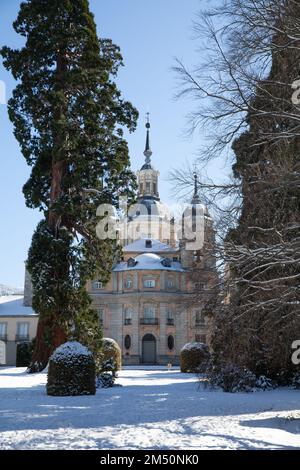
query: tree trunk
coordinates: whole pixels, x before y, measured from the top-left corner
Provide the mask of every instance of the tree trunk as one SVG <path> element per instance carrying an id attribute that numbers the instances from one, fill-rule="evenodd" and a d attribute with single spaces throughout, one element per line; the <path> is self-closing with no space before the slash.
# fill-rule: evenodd
<path id="1" fill-rule="evenodd" d="M 31 362 L 28 368 L 28 373 L 33 373 L 42 371 L 47 365 L 51 355 L 57 347 L 64 343 L 67 339 L 66 333 L 62 327 L 58 325 L 55 325 L 56 320 L 56 316 L 55 315 L 50 319 L 45 319 L 40 317 L 38 324 L 35 348 L 32 357 Z M 52 338 L 47 340 L 50 330 L 52 334 Z"/>
<path id="2" fill-rule="evenodd" d="M 52 313 L 51 318 L 44 318 L 40 313 L 38 324 L 35 347 L 30 365 L 27 372 L 39 372 L 45 368 L 53 351 L 67 339 L 67 333 L 60 321 L 60 317 L 59 306 L 57 306 L 57 310 Z M 54 137 L 54 141 L 52 161 L 51 183 L 48 220 L 48 224 L 51 231 L 55 238 L 59 235 L 58 231 L 62 221 L 60 216 L 53 207 L 63 192 L 63 180 L 67 172 L 67 153 L 62 157 L 67 139 L 66 133 L 57 132 Z M 59 87 L 64 87 L 63 74 L 67 69 L 67 64 L 65 56 L 60 53 L 57 57 L 57 82 Z M 62 105 L 54 110 L 56 123 L 66 114 Z M 68 276 L 68 271 L 65 275 Z"/>

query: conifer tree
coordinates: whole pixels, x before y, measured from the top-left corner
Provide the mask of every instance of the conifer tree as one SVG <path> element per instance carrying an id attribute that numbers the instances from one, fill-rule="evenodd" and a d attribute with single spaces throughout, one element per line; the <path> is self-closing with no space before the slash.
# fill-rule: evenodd
<path id="1" fill-rule="evenodd" d="M 113 261 L 118 250 L 115 240 L 99 240 L 96 235 L 96 210 L 100 203 L 110 203 L 116 205 L 118 196 L 125 195 L 132 199 L 135 188 L 135 179 L 129 168 L 129 158 L 128 147 L 123 135 L 123 128 L 134 131 L 138 114 L 132 104 L 123 100 L 114 80 L 119 68 L 123 64 L 120 50 L 108 39 L 98 39 L 95 22 L 87 0 L 27 0 L 21 4 L 17 20 L 13 24 L 15 31 L 25 38 L 25 46 L 18 50 L 3 46 L 1 52 L 5 65 L 18 83 L 8 104 L 9 116 L 14 126 L 14 134 L 20 145 L 23 156 L 31 167 L 31 174 L 23 189 L 27 206 L 42 211 L 43 218 L 36 229 L 29 252 L 27 264 L 33 283 L 33 307 L 39 315 L 37 338 L 30 371 L 37 371 L 44 368 L 52 351 L 69 337 L 76 337 L 96 352 L 99 348 L 101 337 L 96 312 L 91 309 L 90 300 L 85 288 L 87 280 L 97 277 L 104 282 L 108 280 Z"/>

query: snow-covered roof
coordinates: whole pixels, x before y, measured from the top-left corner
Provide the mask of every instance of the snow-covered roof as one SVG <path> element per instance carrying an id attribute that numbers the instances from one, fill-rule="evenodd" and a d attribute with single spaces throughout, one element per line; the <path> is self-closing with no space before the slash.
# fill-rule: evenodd
<path id="1" fill-rule="evenodd" d="M 5 296 L 0 296 L 0 317 L 21 316 L 35 316 L 37 315 L 31 307 L 27 307 L 23 305 L 23 301 L 24 297 L 19 295 L 9 295 Z"/>
<path id="2" fill-rule="evenodd" d="M 144 270 L 159 270 L 174 271 L 185 272 L 185 270 L 182 266 L 180 262 L 176 262 L 172 261 L 170 266 L 163 266 L 162 262 L 164 258 L 156 254 L 152 253 L 144 253 L 137 256 L 133 259 L 137 262 L 135 265 L 128 266 L 128 262 L 121 262 L 116 265 L 113 270 L 114 271 Z"/>
<path id="3" fill-rule="evenodd" d="M 160 242 L 159 240 L 142 238 L 142 239 L 135 240 L 135 241 L 125 246 L 123 249 L 124 252 L 140 252 L 144 253 L 144 252 L 148 253 L 157 252 L 174 252 L 178 251 L 178 247 L 174 248 L 167 244 Z M 146 240 L 150 240 L 151 242 L 151 247 L 146 247 Z"/>

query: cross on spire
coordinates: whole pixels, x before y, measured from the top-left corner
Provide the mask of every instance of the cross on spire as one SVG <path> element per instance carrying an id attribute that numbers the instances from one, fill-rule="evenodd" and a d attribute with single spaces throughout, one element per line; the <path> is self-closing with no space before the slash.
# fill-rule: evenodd
<path id="1" fill-rule="evenodd" d="M 144 152 L 145 158 L 145 162 L 148 166 L 149 165 L 151 164 L 151 160 L 152 152 L 150 146 L 150 126 L 151 128 L 150 121 L 150 114 L 148 111 L 146 114 L 146 126 L 145 126 L 147 130 L 146 139 L 145 151 Z"/>

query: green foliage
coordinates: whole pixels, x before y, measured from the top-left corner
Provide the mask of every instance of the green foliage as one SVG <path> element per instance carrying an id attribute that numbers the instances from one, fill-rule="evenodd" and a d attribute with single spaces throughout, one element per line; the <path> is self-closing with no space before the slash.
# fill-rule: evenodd
<path id="1" fill-rule="evenodd" d="M 31 360 L 34 347 L 34 340 L 30 342 L 21 342 L 17 344 L 16 353 L 16 367 L 28 367 L 29 365 Z"/>
<path id="2" fill-rule="evenodd" d="M 183 347 L 180 353 L 180 366 L 181 372 L 186 373 L 204 372 L 207 364 L 210 358 L 210 354 L 208 346 L 203 343 L 195 342 L 193 343 L 189 343 Z"/>
<path id="3" fill-rule="evenodd" d="M 111 371 L 115 372 L 121 369 L 122 359 L 121 350 L 117 342 L 112 339 L 108 338 L 103 338 L 102 359 L 101 358 L 102 363 L 101 370 L 104 371 Z"/>
<path id="4" fill-rule="evenodd" d="M 83 354 L 75 351 L 71 354 L 66 354 L 56 355 L 57 349 L 50 359 L 48 373 L 46 390 L 48 395 L 61 396 L 88 395 L 94 395 L 96 392 L 96 375 L 95 362 L 92 354 Z M 72 343 L 64 343 L 63 347 Z"/>
<path id="5" fill-rule="evenodd" d="M 123 100 L 115 82 L 119 67 L 123 65 L 120 49 L 108 39 L 98 39 L 96 32 L 96 26 L 87 0 L 28 0 L 21 3 L 19 14 L 14 24 L 14 30 L 25 38 L 25 46 L 18 51 L 5 46 L 1 50 L 4 65 L 18 82 L 8 105 L 9 116 L 14 126 L 14 134 L 20 145 L 24 157 L 31 169 L 31 174 L 23 189 L 27 207 L 40 209 L 44 217 L 36 229 L 29 252 L 27 267 L 32 277 L 33 287 L 33 306 L 43 321 L 43 329 L 38 329 L 37 346 L 34 362 L 45 365 L 46 359 L 40 357 L 43 350 L 54 344 L 53 332 L 61 329 L 60 338 L 75 336 L 95 350 L 99 349 L 101 334 L 85 290 L 87 280 L 96 276 L 104 282 L 108 280 L 114 260 L 120 252 L 114 240 L 100 240 L 96 234 L 96 226 L 100 219 L 95 212 L 100 203 L 109 203 L 117 206 L 119 196 L 126 195 L 130 203 L 134 198 L 136 186 L 135 178 L 129 167 L 130 163 L 127 143 L 123 136 L 124 128 L 134 132 L 138 113 L 130 103 Z"/>

